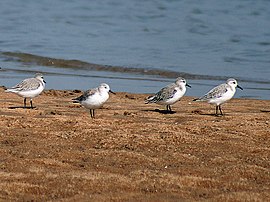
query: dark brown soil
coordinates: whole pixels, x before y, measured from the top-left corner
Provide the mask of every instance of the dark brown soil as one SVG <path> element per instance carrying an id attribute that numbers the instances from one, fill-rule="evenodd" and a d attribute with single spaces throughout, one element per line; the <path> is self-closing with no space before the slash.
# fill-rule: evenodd
<path id="1" fill-rule="evenodd" d="M 147 95 L 140 94 L 118 93 L 112 96 L 102 109 L 96 110 L 96 119 L 91 119 L 88 111 L 79 105 L 71 103 L 71 99 L 81 95 L 76 91 L 46 91 L 34 100 L 35 109 L 22 109 L 23 99 L 13 94 L 6 93 L 0 88 L 0 201 L 137 201 L 196 201 L 204 199 L 214 201 L 267 201 L 270 197 L 270 101 L 258 100 L 234 99 L 223 106 L 225 116 L 221 117 L 213 116 L 214 108 L 206 103 L 194 103 L 191 97 L 186 97 L 172 107 L 175 113 L 165 114 L 161 106 L 152 104 L 144 105 L 144 99 Z"/>

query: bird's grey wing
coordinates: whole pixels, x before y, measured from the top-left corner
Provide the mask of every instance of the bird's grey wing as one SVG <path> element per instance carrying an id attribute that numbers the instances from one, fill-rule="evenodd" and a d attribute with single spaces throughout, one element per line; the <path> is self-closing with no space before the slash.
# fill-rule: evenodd
<path id="1" fill-rule="evenodd" d="M 80 102 L 84 101 L 90 96 L 94 95 L 97 91 L 97 89 L 92 89 L 85 91 L 82 95 L 72 100 Z"/>
<path id="2" fill-rule="evenodd" d="M 157 102 L 162 101 L 172 98 L 177 91 L 176 89 L 175 91 L 175 85 L 173 84 L 171 84 L 163 88 L 153 96 L 154 98 L 154 100 L 152 101 Z"/>
<path id="3" fill-rule="evenodd" d="M 23 91 L 34 90 L 38 88 L 41 84 L 42 83 L 38 82 L 35 78 L 28 78 L 30 79 L 26 79 L 22 81 L 10 89 L 15 89 L 19 91 Z"/>
<path id="4" fill-rule="evenodd" d="M 209 91 L 209 92 L 200 98 L 198 99 L 201 100 L 207 100 L 215 98 L 218 98 L 222 96 L 223 94 L 227 92 L 227 88 L 226 84 L 222 84 L 218 86 Z"/>

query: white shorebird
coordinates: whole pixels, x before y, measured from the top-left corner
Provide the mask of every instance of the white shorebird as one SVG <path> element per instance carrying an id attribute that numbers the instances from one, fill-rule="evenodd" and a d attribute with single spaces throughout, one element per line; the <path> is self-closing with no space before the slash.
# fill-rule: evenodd
<path id="1" fill-rule="evenodd" d="M 215 115 L 218 115 L 218 110 L 219 110 L 221 115 L 223 115 L 221 108 L 221 104 L 222 104 L 231 99 L 234 95 L 236 91 L 236 87 L 242 90 L 244 89 L 238 85 L 236 80 L 232 78 L 229 78 L 226 83 L 221 84 L 217 86 L 211 90 L 203 96 L 199 98 L 194 99 L 193 101 L 206 101 L 210 104 L 216 105 L 216 111 Z"/>
<path id="2" fill-rule="evenodd" d="M 34 78 L 28 78 L 22 81 L 13 87 L 10 88 L 5 91 L 6 92 L 11 92 L 16 94 L 24 98 L 24 108 L 26 108 L 26 99 L 29 98 L 30 98 L 31 109 L 32 108 L 33 110 L 33 106 L 32 99 L 36 97 L 44 90 L 46 81 L 43 78 L 42 74 L 38 73 L 37 73 Z"/>
<path id="3" fill-rule="evenodd" d="M 175 82 L 168 85 L 163 88 L 158 92 L 154 95 L 147 98 L 145 101 L 146 104 L 151 103 L 155 103 L 161 105 L 165 105 L 166 107 L 167 112 L 171 112 L 172 110 L 170 105 L 172 105 L 174 104 L 182 98 L 186 91 L 186 86 L 191 87 L 186 81 L 184 78 L 180 77 L 178 77 Z"/>
<path id="4" fill-rule="evenodd" d="M 90 109 L 90 112 L 91 118 L 95 118 L 95 114 L 94 110 L 99 108 L 108 100 L 109 96 L 109 92 L 115 94 L 115 93 L 111 91 L 109 85 L 105 83 L 103 83 L 99 85 L 99 87 L 92 89 L 88 90 L 85 92 L 80 96 L 72 100 L 76 103 L 80 103 L 83 106 L 88 109 Z"/>

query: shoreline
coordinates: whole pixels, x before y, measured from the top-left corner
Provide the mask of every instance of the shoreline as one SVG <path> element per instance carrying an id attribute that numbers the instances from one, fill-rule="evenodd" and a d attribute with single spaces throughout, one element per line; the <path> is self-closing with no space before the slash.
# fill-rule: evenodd
<path id="1" fill-rule="evenodd" d="M 214 80 L 223 81 L 227 80 L 230 76 L 224 76 L 204 74 L 193 74 L 191 73 L 174 71 L 166 69 L 151 68 L 135 67 L 119 66 L 107 64 L 97 64 L 79 60 L 75 59 L 62 59 L 43 56 L 33 54 L 29 53 L 19 52 L 0 52 L 0 56 L 1 55 L 12 61 L 15 61 L 30 65 L 33 64 L 46 67 L 56 67 L 68 69 L 73 69 L 93 71 L 100 71 L 118 73 L 122 73 L 120 74 L 126 73 L 132 75 L 139 75 L 154 76 L 166 79 L 174 79 L 180 76 L 192 80 Z M 240 77 L 236 79 L 241 82 L 251 82 L 259 84 L 270 84 L 270 80 L 262 80 Z M 22 72 L 25 70 L 17 70 Z M 13 69 L 6 69 L 7 70 L 15 70 Z M 0 69 L 5 70 L 4 68 L 0 68 Z M 27 70 L 24 71 L 27 72 Z"/>
<path id="2" fill-rule="evenodd" d="M 32 77 L 35 73 L 39 72 L 43 73 L 49 89 L 83 89 L 95 87 L 98 83 L 105 82 L 111 85 L 115 91 L 123 92 L 142 93 L 146 93 L 155 92 L 169 83 L 173 82 L 179 76 L 183 77 L 194 87 L 188 91 L 186 95 L 198 97 L 207 92 L 215 86 L 225 82 L 225 81 L 232 76 L 201 74 L 194 74 L 186 72 L 182 72 L 180 68 L 173 71 L 165 69 L 138 67 L 127 67 L 96 64 L 78 60 L 71 60 L 46 57 L 27 53 L 9 52 L 0 52 L 0 56 L 4 58 L 6 62 L 4 63 L 0 72 L 1 81 L 0 85 L 12 86 L 24 78 Z M 267 79 L 263 80 L 259 79 L 253 79 L 239 76 L 234 78 L 243 86 L 244 90 L 242 93 L 236 94 L 236 97 L 250 98 L 255 99 L 270 100 L 269 93 L 270 89 L 269 88 L 270 81 Z"/>
<path id="3" fill-rule="evenodd" d="M 46 90 L 38 97 L 32 100 L 36 108 L 32 110 L 15 107 L 23 106 L 23 98 L 6 92 L 0 87 L 0 145 L 1 154 L 0 169 L 0 199 L 5 200 L 21 200 L 106 201 L 174 201 L 185 200 L 192 201 L 205 200 L 225 201 L 244 200 L 253 201 L 260 200 L 264 201 L 270 198 L 269 188 L 270 174 L 269 152 L 270 138 L 270 104 L 270 100 L 233 99 L 223 106 L 224 117 L 213 116 L 215 108 L 207 103 L 192 102 L 192 97 L 186 97 L 171 107 L 175 113 L 169 114 L 162 113 L 163 107 L 155 104 L 144 104 L 144 99 L 149 94 L 139 94 L 119 92 L 111 96 L 101 109 L 96 109 L 96 119 L 91 119 L 88 111 L 79 105 L 71 103 L 71 99 L 81 94 L 81 91 L 55 90 Z"/>

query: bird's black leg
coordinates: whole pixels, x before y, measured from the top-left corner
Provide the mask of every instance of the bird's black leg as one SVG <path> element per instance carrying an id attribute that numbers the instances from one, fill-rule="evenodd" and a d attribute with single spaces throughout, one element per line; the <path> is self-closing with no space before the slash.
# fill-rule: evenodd
<path id="1" fill-rule="evenodd" d="M 219 110 L 221 115 L 223 115 L 220 104 L 219 106 Z"/>
<path id="2" fill-rule="evenodd" d="M 24 98 L 24 108 L 26 108 L 26 98 Z"/>
<path id="3" fill-rule="evenodd" d="M 95 118 L 95 116 L 94 109 L 90 109 L 90 112 L 91 118 Z"/>
<path id="4" fill-rule="evenodd" d="M 90 114 L 91 118 L 93 118 L 92 109 L 90 109 Z"/>
<path id="5" fill-rule="evenodd" d="M 33 105 L 32 100 L 31 98 L 30 101 L 31 109 L 33 109 Z"/>
<path id="6" fill-rule="evenodd" d="M 173 110 L 171 108 L 170 105 L 167 105 L 166 108 L 167 111 L 170 112 Z"/>
<path id="7" fill-rule="evenodd" d="M 215 115 L 218 116 L 218 112 L 219 106 L 216 106 Z"/>

